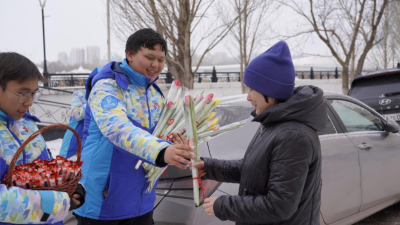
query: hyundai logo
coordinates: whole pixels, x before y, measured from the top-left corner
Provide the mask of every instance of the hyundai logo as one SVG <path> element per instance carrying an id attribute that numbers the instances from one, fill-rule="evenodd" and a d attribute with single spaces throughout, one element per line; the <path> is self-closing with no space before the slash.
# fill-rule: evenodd
<path id="1" fill-rule="evenodd" d="M 383 99 L 379 101 L 379 104 L 382 105 L 387 105 L 391 103 L 391 100 L 389 99 Z"/>

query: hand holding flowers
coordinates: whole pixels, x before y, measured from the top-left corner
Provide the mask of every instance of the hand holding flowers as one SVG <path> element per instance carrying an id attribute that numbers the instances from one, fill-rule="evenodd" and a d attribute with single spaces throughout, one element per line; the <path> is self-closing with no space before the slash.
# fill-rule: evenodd
<path id="1" fill-rule="evenodd" d="M 163 109 L 158 122 L 152 134 L 157 137 L 163 140 L 171 141 L 175 144 L 168 147 L 164 153 L 164 162 L 170 164 L 174 165 L 182 169 L 186 169 L 186 166 L 191 165 L 187 159 L 197 159 L 197 144 L 204 140 L 210 139 L 210 137 L 228 130 L 234 129 L 244 125 L 241 123 L 235 123 L 223 127 L 219 127 L 218 122 L 218 118 L 214 118 L 216 113 L 211 111 L 219 104 L 220 100 L 214 99 L 214 94 L 210 93 L 204 96 L 202 92 L 194 97 L 188 94 L 183 97 L 181 84 L 176 79 L 173 83 L 164 104 Z M 159 177 L 163 174 L 167 167 L 160 168 L 147 163 L 142 163 L 140 160 L 135 167 L 137 170 L 142 165 L 149 183 L 147 190 L 149 192 L 152 190 Z M 193 172 L 194 186 L 198 185 L 198 174 Z M 199 201 L 195 198 L 195 203 L 199 206 Z M 198 188 L 195 188 L 196 195 L 198 196 Z M 182 133 L 189 141 L 183 138 Z M 194 152 L 194 156 L 188 152 Z"/>
<path id="2" fill-rule="evenodd" d="M 181 169 L 185 169 L 188 167 L 184 165 L 191 165 L 190 161 L 186 159 L 194 159 L 194 155 L 190 153 L 194 151 L 193 149 L 186 144 L 175 144 L 177 145 L 172 145 L 168 147 L 165 151 L 164 156 L 164 161 L 165 163 L 173 165 Z"/>

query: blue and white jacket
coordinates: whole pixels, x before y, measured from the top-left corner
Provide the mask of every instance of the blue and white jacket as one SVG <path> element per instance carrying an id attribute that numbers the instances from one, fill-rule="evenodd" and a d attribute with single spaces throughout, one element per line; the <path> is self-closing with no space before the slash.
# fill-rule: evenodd
<path id="1" fill-rule="evenodd" d="M 5 184 L 0 184 L 0 224 L 54 224 L 52 223 L 63 224 L 62 221 L 67 215 L 70 207 L 70 199 L 67 193 L 54 191 L 41 191 L 27 190 L 17 187 L 10 187 L 8 190 Z M 15 153 L 23 142 L 33 133 L 39 129 L 35 122 L 40 122 L 37 118 L 27 113 L 19 120 L 15 120 L 11 117 L 0 110 L 0 179 L 3 179 L 4 175 L 8 172 L 9 165 Z M 23 152 L 18 158 L 16 165 L 29 163 L 38 158 L 45 160 L 51 159 L 51 155 L 47 148 L 45 141 L 40 134 L 28 144 Z"/>
<path id="2" fill-rule="evenodd" d="M 75 91 L 72 96 L 70 121 L 69 121 L 68 125 L 75 130 L 79 135 L 81 139 L 82 137 L 83 128 L 84 122 L 84 118 L 86 106 L 86 97 L 85 99 L 86 91 Z M 78 143 L 77 139 L 73 132 L 69 130 L 67 130 L 63 138 L 62 144 L 59 155 L 64 157 L 69 158 L 75 155 L 77 151 Z"/>
<path id="3" fill-rule="evenodd" d="M 82 159 L 84 163 L 82 167 L 83 177 L 80 182 L 86 187 L 86 193 L 85 204 L 74 212 L 80 216 L 100 220 L 120 220 L 140 216 L 152 211 L 155 200 L 155 189 L 150 193 L 146 193 L 147 183 L 146 173 L 143 168 L 135 169 L 136 163 L 141 160 L 154 165 L 159 152 L 170 145 L 168 142 L 159 139 L 151 134 L 160 116 L 163 104 L 163 94 L 155 82 L 150 83 L 150 79 L 130 68 L 125 59 L 123 63 L 112 62 L 104 66 L 97 75 L 87 81 L 87 88 L 88 100 L 84 122 Z M 104 198 L 103 193 L 108 192 Z"/>

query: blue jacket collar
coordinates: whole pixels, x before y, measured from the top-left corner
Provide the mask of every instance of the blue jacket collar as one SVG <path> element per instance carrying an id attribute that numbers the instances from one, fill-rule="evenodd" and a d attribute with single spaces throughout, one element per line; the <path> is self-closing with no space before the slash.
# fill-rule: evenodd
<path id="1" fill-rule="evenodd" d="M 158 77 L 151 83 L 150 84 L 151 79 L 138 72 L 133 70 L 128 64 L 127 60 L 125 59 L 121 62 L 120 67 L 124 73 L 125 74 L 126 74 L 129 79 L 130 83 L 133 84 L 147 88 L 152 84 L 154 84 L 158 78 Z"/>
<path id="2" fill-rule="evenodd" d="M 88 99 L 91 90 L 94 85 L 98 80 L 106 78 L 114 78 L 118 86 L 124 89 L 124 90 L 128 90 L 129 82 L 143 87 L 148 88 L 152 85 L 164 98 L 164 96 L 159 86 L 155 82 L 158 78 L 153 82 L 149 84 L 150 78 L 147 78 L 139 73 L 133 70 L 126 64 L 130 70 L 136 74 L 131 76 L 138 79 L 130 79 L 128 73 L 130 72 L 125 73 L 125 71 L 121 68 L 124 67 L 122 63 L 113 61 L 104 66 L 98 73 L 92 73 L 88 78 L 85 85 L 86 87 L 86 99 Z"/>
<path id="3" fill-rule="evenodd" d="M 29 114 L 31 113 L 26 112 L 24 116 L 23 117 L 23 118 L 27 118 L 31 119 L 36 122 L 40 123 L 41 122 L 36 116 Z"/>
<path id="4" fill-rule="evenodd" d="M 9 115 L 6 115 L 1 109 L 0 112 L 0 121 L 3 122 L 7 122 L 8 121 L 7 116 Z"/>
<path id="5" fill-rule="evenodd" d="M 5 113 L 0 109 L 0 121 L 3 122 L 8 123 L 6 124 L 13 123 L 15 121 L 12 117 Z M 22 117 L 24 118 L 31 119 L 36 122 L 41 122 L 37 117 L 32 115 L 27 112 L 26 112 L 24 116 Z"/>

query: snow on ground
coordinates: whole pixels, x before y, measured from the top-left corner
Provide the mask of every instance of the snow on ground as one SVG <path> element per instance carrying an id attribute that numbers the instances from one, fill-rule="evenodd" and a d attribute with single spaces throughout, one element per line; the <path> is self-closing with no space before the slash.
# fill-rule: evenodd
<path id="1" fill-rule="evenodd" d="M 59 155 L 60 149 L 62 144 L 62 140 L 60 137 L 59 139 L 53 140 L 52 141 L 48 141 L 46 142 L 48 147 L 50 150 L 53 156 Z"/>
<path id="2" fill-rule="evenodd" d="M 60 138 L 61 139 L 51 140 L 53 141 L 48 141 L 46 142 L 47 146 L 50 150 L 52 154 L 52 156 L 55 158 L 58 154 L 59 156 L 59 154 L 61 147 L 62 143 L 62 139 Z M 73 160 L 74 161 L 76 160 L 76 156 L 72 156 L 74 157 L 70 157 L 69 160 Z"/>

